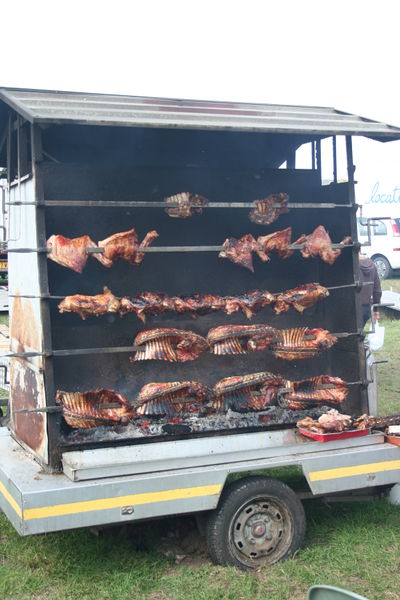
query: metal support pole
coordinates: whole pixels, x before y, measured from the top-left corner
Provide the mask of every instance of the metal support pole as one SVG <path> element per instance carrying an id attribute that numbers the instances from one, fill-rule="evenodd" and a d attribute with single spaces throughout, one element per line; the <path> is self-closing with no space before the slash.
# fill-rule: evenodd
<path id="1" fill-rule="evenodd" d="M 316 145 L 316 167 L 317 171 L 319 174 L 320 181 L 322 181 L 322 173 L 321 154 L 321 140 L 317 140 Z"/>
<path id="2" fill-rule="evenodd" d="M 333 159 L 333 179 L 334 183 L 338 183 L 337 172 L 337 143 L 336 136 L 333 136 L 332 139 Z"/>

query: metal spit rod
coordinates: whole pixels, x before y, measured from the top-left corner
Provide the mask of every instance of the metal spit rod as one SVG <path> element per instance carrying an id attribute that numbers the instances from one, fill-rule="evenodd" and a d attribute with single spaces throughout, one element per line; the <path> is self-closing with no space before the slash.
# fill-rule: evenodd
<path id="1" fill-rule="evenodd" d="M 63 300 L 66 296 L 46 294 L 39 295 L 17 294 L 9 294 L 9 297 L 14 298 L 18 297 L 21 298 L 37 299 L 56 300 Z M 367 283 L 355 282 L 356 283 L 331 286 L 326 288 L 328 291 L 340 289 L 350 288 L 354 287 L 360 289 L 364 286 L 371 284 Z M 115 297 L 120 300 L 122 297 Z"/>
<path id="2" fill-rule="evenodd" d="M 12 352 L 0 355 L 3 358 L 28 358 L 41 356 L 44 357 L 49 357 L 53 356 L 55 357 L 100 354 L 129 353 L 140 351 L 143 351 L 144 346 L 131 346 L 100 348 L 67 349 L 65 349 L 40 352 L 33 351 L 23 352 Z M 363 334 L 360 330 L 359 332 L 346 332 L 329 334 L 339 338 L 345 338 L 357 336 L 363 336 Z M 315 339 L 315 336 L 305 336 L 306 341 Z"/>
<path id="3" fill-rule="evenodd" d="M 137 252 L 140 253 L 161 253 L 184 252 L 220 252 L 225 248 L 221 245 L 215 246 L 209 245 L 207 246 L 166 246 L 144 247 L 138 247 Z M 11 253 L 51 253 L 51 249 L 44 247 L 40 247 L 38 248 L 12 248 L 10 249 L 4 248 L 4 252 Z M 349 247 L 359 247 L 359 242 L 346 244 L 336 243 L 331 245 L 332 249 L 341 249 Z M 101 247 L 89 247 L 87 250 L 88 254 L 103 254 L 105 250 Z M 305 244 L 291 244 L 286 247 L 290 250 L 302 250 Z"/>
<path id="4" fill-rule="evenodd" d="M 0 356 L 6 358 L 26 358 L 42 356 L 45 357 L 55 356 L 53 357 L 79 355 L 102 354 L 122 353 L 126 353 L 138 351 L 142 351 L 144 347 L 130 346 L 124 346 L 122 347 L 94 348 L 74 349 L 64 349 L 40 352 L 31 351 L 29 352 L 13 352 Z"/>
<path id="5" fill-rule="evenodd" d="M 62 406 L 49 406 L 51 407 L 46 407 L 34 409 L 20 409 L 13 411 L 13 414 L 42 413 L 60 413 L 64 410 Z M 99 405 L 99 409 L 121 408 L 125 405 L 115 402 L 113 403 L 107 403 Z M 170 402 L 178 404 L 194 401 L 192 397 L 185 398 L 183 397 L 170 400 Z M 346 386 L 359 385 L 367 385 L 369 381 L 359 380 L 361 381 L 345 382 Z M 336 386 L 332 384 L 323 384 L 317 388 L 319 390 L 336 389 Z M 290 388 L 282 388 L 278 390 L 278 394 L 288 394 L 294 391 Z M 87 419 L 96 420 L 107 420 L 107 418 L 87 416 Z M 138 404 L 134 401 L 129 404 L 133 408 Z M 258 396 L 256 395 L 262 396 L 262 393 L 253 392 L 253 395 Z M 319 405 L 322 403 L 315 400 L 315 405 Z M 311 402 L 305 398 L 304 399 L 307 403 Z M 329 403 L 329 399 L 325 401 Z"/>
<path id="6" fill-rule="evenodd" d="M 51 207 L 91 207 L 114 208 L 163 208 L 167 209 L 180 207 L 179 202 L 151 201 L 119 201 L 89 200 L 85 201 L 79 200 L 46 200 L 39 202 L 20 202 L 16 201 L 7 203 L 9 205 L 29 205 Z M 200 207 L 194 203 L 190 203 L 190 208 L 243 209 L 249 209 L 257 207 L 257 202 L 219 202 L 212 202 Z M 293 203 L 289 202 L 286 207 L 289 209 L 304 209 L 321 208 L 325 209 L 346 208 L 353 208 L 353 205 L 349 204 L 321 203 Z M 280 203 L 275 203 L 272 208 L 281 208 Z"/>
<path id="7" fill-rule="evenodd" d="M 372 382 L 368 380 L 358 380 L 360 381 L 349 382 L 345 382 L 345 385 L 348 386 L 358 385 L 367 386 L 367 385 Z M 322 384 L 318 386 L 317 390 L 313 390 L 316 391 L 323 390 L 336 389 L 337 385 L 336 387 L 334 384 Z M 281 388 L 279 391 L 280 394 L 284 394 L 295 393 L 295 391 L 291 388 L 284 387 L 286 388 Z"/>
<path id="8" fill-rule="evenodd" d="M 33 409 L 22 409 L 14 410 L 12 414 L 17 414 L 24 413 L 22 414 L 31 413 L 58 413 L 63 411 L 63 406 L 51 406 L 47 407 Z M 116 403 L 111 403 L 103 404 L 99 405 L 99 409 L 122 408 L 124 405 L 114 402 Z M 86 418 L 93 420 L 99 419 L 104 421 L 106 419 L 93 416 L 92 416 Z"/>

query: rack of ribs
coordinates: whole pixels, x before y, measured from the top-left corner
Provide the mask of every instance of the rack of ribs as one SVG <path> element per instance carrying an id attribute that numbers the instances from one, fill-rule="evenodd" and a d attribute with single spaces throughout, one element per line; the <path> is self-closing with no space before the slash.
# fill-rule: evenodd
<path id="1" fill-rule="evenodd" d="M 176 218 L 187 218 L 192 216 L 195 214 L 202 214 L 202 210 L 208 203 L 207 199 L 199 195 L 187 192 L 184 192 L 165 198 L 164 201 L 167 206 L 164 211 L 171 217 Z M 169 204 L 177 204 L 177 206 L 168 207 Z"/>
<path id="2" fill-rule="evenodd" d="M 302 245 L 301 253 L 304 258 L 315 257 L 320 257 L 325 262 L 332 265 L 341 253 L 341 249 L 333 249 L 331 240 L 329 234 L 321 224 L 312 233 L 308 235 L 303 234 L 295 243 L 295 245 Z M 350 237 L 345 237 L 340 244 L 348 245 L 352 241 Z"/>
<path id="3" fill-rule="evenodd" d="M 104 287 L 104 293 L 93 296 L 78 295 L 67 296 L 59 305 L 59 313 L 72 312 L 77 313 L 84 321 L 88 315 L 98 316 L 110 313 L 117 313 L 120 308 L 120 300 L 114 296 L 110 290 L 106 287 Z"/>
<path id="4" fill-rule="evenodd" d="M 191 381 L 176 382 L 150 383 L 142 387 L 136 402 L 136 416 L 169 417 L 186 414 L 196 414 L 198 415 L 207 414 L 213 411 L 211 402 L 214 396 L 213 391 L 205 385 L 199 382 Z"/>
<path id="5" fill-rule="evenodd" d="M 351 416 L 342 414 L 335 409 L 331 409 L 321 416 L 317 420 L 313 420 L 310 416 L 296 422 L 297 427 L 307 429 L 312 432 L 317 433 L 328 433 L 341 432 L 349 429 L 352 427 L 353 423 Z"/>
<path id="6" fill-rule="evenodd" d="M 68 392 L 59 390 L 56 394 L 56 403 L 62 406 L 63 417 L 68 425 L 73 428 L 91 428 L 104 425 L 126 424 L 134 415 L 133 409 L 127 399 L 122 395 L 111 390 L 103 389 L 96 389 L 91 391 L 79 392 Z"/>
<path id="7" fill-rule="evenodd" d="M 348 388 L 347 383 L 338 377 L 326 375 L 319 376 L 298 381 L 292 381 L 286 380 L 285 385 L 288 390 L 284 395 L 284 401 L 281 403 L 286 407 L 293 410 L 298 410 L 305 409 L 313 405 L 330 404 L 338 405 L 344 401 L 348 393 Z"/>
<path id="8" fill-rule="evenodd" d="M 259 200 L 255 200 L 255 208 L 252 209 L 249 214 L 249 218 L 252 222 L 263 225 L 267 225 L 273 223 L 282 214 L 289 212 L 289 208 L 287 206 L 289 199 L 289 195 L 284 193 L 277 194 L 270 194 L 267 198 Z"/>
<path id="9" fill-rule="evenodd" d="M 277 314 L 288 312 L 291 306 L 301 314 L 306 309 L 314 305 L 318 301 L 323 299 L 329 296 L 329 291 L 324 287 L 317 283 L 309 283 L 281 293 L 275 296 L 274 311 Z"/>
<path id="10" fill-rule="evenodd" d="M 214 403 L 215 407 L 218 412 L 225 412 L 230 409 L 238 412 L 261 411 L 277 403 L 278 394 L 282 386 L 283 382 L 282 377 L 266 372 L 261 372 L 239 376 L 234 376 L 225 378 L 219 381 L 214 387 L 215 399 Z"/>
<path id="11" fill-rule="evenodd" d="M 107 238 L 98 242 L 98 247 L 104 249 L 103 253 L 96 253 L 92 256 L 97 259 L 104 267 L 110 267 L 118 260 L 124 260 L 136 266 L 140 265 L 144 257 L 144 253 L 138 251 L 139 245 L 142 249 L 148 247 L 158 236 L 157 231 L 153 230 L 147 233 L 143 241 L 139 244 L 138 236 L 134 228 L 127 231 L 114 234 Z"/>
<path id="12" fill-rule="evenodd" d="M 260 324 L 256 325 L 227 325 L 215 327 L 208 332 L 207 341 L 213 354 L 220 355 L 229 355 L 246 354 L 253 351 L 262 350 L 269 346 L 276 337 L 277 333 L 276 329 L 267 325 Z"/>
<path id="13" fill-rule="evenodd" d="M 326 330 L 319 328 L 311 329 L 305 327 L 301 328 L 296 328 L 277 330 L 275 340 L 272 340 L 270 346 L 275 356 L 289 361 L 314 357 L 324 350 L 328 349 L 334 345 L 337 341 L 336 337 L 332 335 Z"/>
<path id="14" fill-rule="evenodd" d="M 169 328 L 158 328 L 140 332 L 135 338 L 134 345 L 141 348 L 136 351 L 133 361 L 154 360 L 164 360 L 172 362 L 181 362 L 192 361 L 198 358 L 198 356 L 208 348 L 208 344 L 205 338 L 191 331 Z"/>
<path id="15" fill-rule="evenodd" d="M 71 269 L 76 272 L 81 274 L 86 264 L 88 257 L 88 248 L 97 248 L 96 243 L 87 235 L 71 239 L 63 236 L 64 235 L 53 235 L 47 240 L 48 258 L 60 265 Z"/>

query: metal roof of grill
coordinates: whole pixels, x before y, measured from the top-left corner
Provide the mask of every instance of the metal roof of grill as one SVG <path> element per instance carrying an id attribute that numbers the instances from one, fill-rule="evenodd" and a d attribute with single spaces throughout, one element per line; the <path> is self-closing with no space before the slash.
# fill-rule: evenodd
<path id="1" fill-rule="evenodd" d="M 103 94 L 0 88 L 0 100 L 14 109 L 32 123 L 72 123 L 88 125 L 96 125 L 196 129 L 230 130 L 298 134 L 312 134 L 324 136 L 340 134 L 365 136 L 383 141 L 388 140 L 400 139 L 400 128 L 327 107 L 295 106 L 185 100 Z"/>

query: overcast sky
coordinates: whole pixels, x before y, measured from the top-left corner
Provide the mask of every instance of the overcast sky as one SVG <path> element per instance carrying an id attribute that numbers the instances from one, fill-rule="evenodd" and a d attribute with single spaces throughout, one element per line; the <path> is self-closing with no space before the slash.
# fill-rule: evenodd
<path id="1" fill-rule="evenodd" d="M 2 0 L 0 34 L 2 54 L 0 73 L 0 85 L 7 86 L 188 98 L 329 106 L 400 126 L 399 44 L 400 1 L 396 0 L 263 0 L 140 0 Z M 385 145 L 376 143 L 360 144 L 355 141 L 355 157 L 362 185 L 376 168 L 378 179 L 386 168 L 386 186 L 400 181 L 400 141 Z"/>

